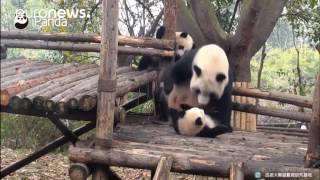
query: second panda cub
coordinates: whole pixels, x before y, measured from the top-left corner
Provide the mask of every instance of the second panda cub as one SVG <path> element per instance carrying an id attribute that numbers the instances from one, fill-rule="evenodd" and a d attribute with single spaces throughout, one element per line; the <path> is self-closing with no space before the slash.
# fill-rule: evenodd
<path id="1" fill-rule="evenodd" d="M 170 109 L 170 111 L 176 111 L 173 113 L 171 113 L 177 115 L 174 117 L 172 117 L 173 124 L 175 131 L 179 134 L 187 136 L 209 137 L 216 137 L 219 133 L 217 135 L 216 128 L 216 127 L 228 129 L 229 128 L 223 125 L 222 125 L 217 121 L 209 116 L 210 115 L 205 114 L 204 110 L 197 107 L 191 107 L 187 105 L 183 104 L 182 103 L 181 108 L 184 110 L 180 111 L 177 111 L 173 109 Z"/>

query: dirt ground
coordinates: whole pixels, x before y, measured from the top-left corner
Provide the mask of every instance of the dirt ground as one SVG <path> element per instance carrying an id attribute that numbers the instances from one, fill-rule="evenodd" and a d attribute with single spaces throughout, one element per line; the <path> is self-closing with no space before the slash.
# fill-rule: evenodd
<path id="1" fill-rule="evenodd" d="M 68 175 L 69 161 L 67 155 L 59 153 L 51 153 L 33 162 L 21 169 L 17 171 L 12 173 L 3 179 L 8 179 L 36 180 L 42 180 L 47 179 L 60 180 L 69 179 Z M 115 167 L 111 167 L 119 176 L 125 180 L 146 180 L 150 179 L 150 171 L 146 170 Z M 20 149 L 18 150 L 14 150 L 7 148 L 1 148 L 1 169 L 22 158 L 31 153 L 31 150 Z M 199 179 L 192 175 L 186 175 L 182 174 L 174 173 L 172 179 L 181 180 L 190 180 Z"/>

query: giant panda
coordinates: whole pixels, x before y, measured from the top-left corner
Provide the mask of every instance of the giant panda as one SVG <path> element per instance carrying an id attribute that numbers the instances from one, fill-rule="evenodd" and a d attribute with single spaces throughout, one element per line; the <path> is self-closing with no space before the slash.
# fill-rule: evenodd
<path id="1" fill-rule="evenodd" d="M 192 37 L 186 32 L 176 32 L 176 49 L 177 49 L 175 58 L 175 62 L 179 60 L 181 56 L 183 56 L 185 52 L 195 48 L 195 44 Z M 159 61 L 161 58 L 160 57 L 156 57 L 144 55 L 141 58 L 138 65 L 138 70 L 140 71 L 148 69 L 149 70 L 157 70 L 159 66 Z M 158 39 L 162 39 L 165 33 L 165 26 L 161 26 L 157 31 L 156 34 L 156 38 Z M 163 58 L 162 59 L 166 60 L 168 59 L 169 60 L 172 58 Z"/>
<path id="2" fill-rule="evenodd" d="M 229 131 L 229 129 L 226 125 L 221 124 L 210 116 L 205 113 L 203 109 L 196 107 L 191 107 L 185 104 L 182 104 L 181 107 L 183 109 L 182 111 L 178 111 L 174 109 L 170 109 L 171 113 L 174 115 L 170 118 L 172 118 L 173 126 L 176 132 L 179 134 L 187 136 L 209 137 L 213 138 L 220 134 L 224 133 Z"/>
<path id="3" fill-rule="evenodd" d="M 214 44 L 209 44 L 188 52 L 177 62 L 170 68 L 170 73 L 167 78 L 164 84 L 168 98 L 172 94 L 181 94 L 178 90 L 180 89 L 189 88 L 190 92 L 189 98 L 196 98 L 197 100 L 195 104 L 186 104 L 193 107 L 202 107 L 207 115 L 214 119 L 222 125 L 220 129 L 218 125 L 215 129 L 218 134 L 232 131 L 230 124 L 232 105 L 231 96 L 233 77 L 233 69 L 229 67 L 229 64 L 227 56 L 222 48 Z M 169 104 L 177 98 L 172 97 L 167 100 Z M 178 106 L 181 104 L 185 104 L 185 100 L 181 102 L 173 102 Z M 170 110 L 170 116 L 175 116 Z M 176 110 L 182 110 L 178 109 L 174 107 L 172 108 Z M 173 88 L 178 87 L 180 88 Z"/>

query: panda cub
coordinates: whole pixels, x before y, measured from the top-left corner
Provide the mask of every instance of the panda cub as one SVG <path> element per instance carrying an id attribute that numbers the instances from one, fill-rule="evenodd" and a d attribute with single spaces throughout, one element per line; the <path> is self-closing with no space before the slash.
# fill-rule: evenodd
<path id="1" fill-rule="evenodd" d="M 176 94 L 177 97 L 172 97 L 167 100 L 169 105 L 173 101 L 175 105 L 174 109 L 179 111 L 176 107 L 186 102 L 186 100 L 178 102 L 176 101 L 181 93 L 176 90 L 187 88 L 189 88 L 190 92 L 190 99 L 196 98 L 198 104 L 186 104 L 192 106 L 203 107 L 205 113 L 219 123 L 213 130 L 215 135 L 233 131 L 230 124 L 232 106 L 231 95 L 233 76 L 233 72 L 232 68 L 229 68 L 229 62 L 224 50 L 217 45 L 213 44 L 209 44 L 188 52 L 177 62 L 170 68 L 170 74 L 164 84 L 168 98 L 172 94 Z M 171 117 L 176 117 L 176 112 L 170 110 L 169 113 Z"/>
<path id="2" fill-rule="evenodd" d="M 186 32 L 176 32 L 176 43 L 177 49 L 176 54 L 175 61 L 179 60 L 181 56 L 183 56 L 185 52 L 195 48 L 195 45 L 192 37 Z M 151 70 L 158 69 L 159 65 L 159 62 L 160 58 L 158 57 L 149 56 L 145 55 L 146 56 L 142 56 L 139 62 L 138 66 L 138 70 L 140 71 L 148 69 Z M 158 39 L 162 39 L 165 33 L 165 28 L 166 27 L 162 26 L 157 30 L 156 34 L 156 38 Z M 169 60 L 172 58 L 166 58 Z"/>
<path id="3" fill-rule="evenodd" d="M 187 105 L 183 104 L 180 107 L 184 109 L 181 111 L 177 111 L 173 109 L 169 110 L 173 112 L 174 116 L 172 116 L 173 127 L 177 133 L 183 135 L 188 136 L 209 137 L 213 138 L 220 134 L 221 134 L 221 130 L 224 131 L 228 131 L 228 127 L 223 125 L 219 124 L 219 122 L 209 116 L 210 115 L 205 114 L 204 110 L 197 107 L 191 107 Z M 220 127 L 219 131 L 215 128 Z"/>

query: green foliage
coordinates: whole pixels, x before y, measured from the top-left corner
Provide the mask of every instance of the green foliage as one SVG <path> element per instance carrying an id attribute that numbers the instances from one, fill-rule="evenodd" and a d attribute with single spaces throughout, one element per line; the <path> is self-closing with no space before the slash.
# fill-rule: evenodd
<path id="1" fill-rule="evenodd" d="M 318 0 L 292 0 L 288 2 L 286 6 L 287 12 L 285 13 L 286 17 L 290 23 L 294 28 L 295 32 L 298 36 L 307 37 L 310 39 L 311 44 L 316 44 L 320 43 L 320 30 L 319 32 L 320 26 L 320 4 Z"/>
<path id="2" fill-rule="evenodd" d="M 271 91 L 288 92 L 293 94 L 297 94 L 298 90 L 298 78 L 296 66 L 297 58 L 296 51 L 294 48 L 286 49 L 287 50 L 275 48 L 268 51 L 265 60 L 261 81 L 261 85 L 262 89 L 270 90 Z M 313 86 L 316 74 L 320 72 L 320 60 L 319 55 L 317 51 L 307 47 L 301 47 L 300 50 L 300 66 L 302 78 L 302 85 L 306 94 L 310 94 Z M 251 65 L 252 83 L 255 84 L 257 83 L 257 77 L 258 71 L 260 64 L 260 55 L 259 53 L 251 60 Z"/>
<path id="3" fill-rule="evenodd" d="M 0 113 L 1 117 L 1 146 L 9 147 L 13 149 L 20 148 L 28 148 L 35 149 L 61 136 L 61 132 L 55 127 L 51 121 L 46 118 L 18 115 L 4 113 Z M 69 129 L 73 129 L 78 127 L 84 124 L 83 122 L 79 121 L 68 121 L 67 125 Z"/>

